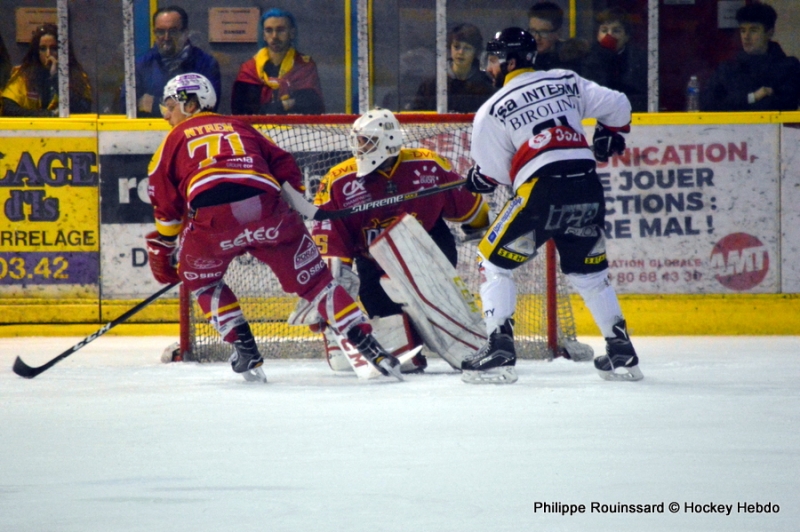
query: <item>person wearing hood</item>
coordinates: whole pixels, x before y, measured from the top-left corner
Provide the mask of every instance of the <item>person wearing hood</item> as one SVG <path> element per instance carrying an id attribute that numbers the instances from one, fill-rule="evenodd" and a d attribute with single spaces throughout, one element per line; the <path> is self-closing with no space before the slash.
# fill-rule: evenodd
<path id="1" fill-rule="evenodd" d="M 479 67 L 484 44 L 480 30 L 472 24 L 464 23 L 453 28 L 447 35 L 447 44 L 450 55 L 447 72 L 447 94 L 448 111 L 458 113 L 474 113 L 495 91 L 491 78 Z M 411 108 L 411 110 L 437 110 L 437 96 L 436 77 L 421 82 Z"/>
<path id="2" fill-rule="evenodd" d="M 777 15 L 774 8 L 766 4 L 757 3 L 741 7 L 736 14 L 743 50 L 732 60 L 723 62 L 713 74 L 705 90 L 701 90 L 701 111 L 784 111 L 797 110 L 800 96 L 800 61 L 794 57 L 787 56 L 777 42 L 772 41 Z"/>

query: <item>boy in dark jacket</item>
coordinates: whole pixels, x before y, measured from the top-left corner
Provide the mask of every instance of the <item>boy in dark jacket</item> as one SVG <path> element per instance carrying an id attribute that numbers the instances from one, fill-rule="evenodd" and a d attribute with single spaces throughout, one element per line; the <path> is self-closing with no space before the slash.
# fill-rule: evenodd
<path id="1" fill-rule="evenodd" d="M 800 60 L 785 54 L 778 43 L 772 41 L 777 14 L 771 6 L 761 3 L 748 5 L 738 10 L 736 16 L 739 27 L 743 50 L 733 60 L 722 63 L 711 78 L 707 88 L 701 92 L 701 109 L 707 111 L 770 111 L 797 110 L 800 96 Z"/>

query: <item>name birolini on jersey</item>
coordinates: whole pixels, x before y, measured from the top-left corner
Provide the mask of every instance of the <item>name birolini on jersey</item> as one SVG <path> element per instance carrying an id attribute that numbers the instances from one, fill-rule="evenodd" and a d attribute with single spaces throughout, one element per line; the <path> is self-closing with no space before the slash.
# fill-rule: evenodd
<path id="1" fill-rule="evenodd" d="M 504 124 L 508 122 L 515 131 L 524 126 L 550 117 L 562 115 L 566 110 L 577 109 L 580 96 L 579 87 L 574 72 L 567 75 L 556 77 L 546 77 L 516 88 L 495 103 L 489 111 L 491 115 L 499 118 Z"/>

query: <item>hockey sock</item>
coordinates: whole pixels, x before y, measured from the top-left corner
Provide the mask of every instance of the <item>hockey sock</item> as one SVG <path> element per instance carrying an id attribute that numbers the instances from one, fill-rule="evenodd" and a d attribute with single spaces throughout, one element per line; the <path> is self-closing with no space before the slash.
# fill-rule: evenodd
<path id="1" fill-rule="evenodd" d="M 238 339 L 235 329 L 238 325 L 246 323 L 237 298 L 230 288 L 223 281 L 194 291 L 197 301 L 206 318 L 219 333 L 226 342 L 232 343 Z"/>
<path id="2" fill-rule="evenodd" d="M 613 325 L 622 319 L 622 311 L 615 291 L 608 277 L 608 269 L 590 274 L 568 274 L 567 276 L 584 301 L 604 337 L 609 338 L 614 337 Z"/>
<path id="3" fill-rule="evenodd" d="M 487 336 L 504 324 L 506 320 L 513 315 L 516 304 L 516 292 L 515 283 L 512 277 L 512 270 L 501 268 L 483 259 L 479 265 L 482 282 L 480 288 L 480 293 L 484 318 L 486 325 Z"/>
<path id="4" fill-rule="evenodd" d="M 331 283 L 325 290 L 317 305 L 318 311 L 325 321 L 336 331 L 343 334 L 355 325 L 363 325 L 362 330 L 367 334 L 371 332 L 371 328 L 357 303 L 353 299 L 344 288 L 336 283 Z"/>

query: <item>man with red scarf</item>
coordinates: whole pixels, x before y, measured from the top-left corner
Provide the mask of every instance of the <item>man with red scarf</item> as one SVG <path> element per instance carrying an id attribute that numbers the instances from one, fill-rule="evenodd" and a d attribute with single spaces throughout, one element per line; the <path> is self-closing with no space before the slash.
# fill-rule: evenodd
<path id="1" fill-rule="evenodd" d="M 310 56 L 301 54 L 294 46 L 297 32 L 294 16 L 290 12 L 280 9 L 270 9 L 261 18 L 264 45 L 255 56 L 242 65 L 233 86 L 231 110 L 233 114 L 321 114 L 325 112 L 322 93 L 316 65 Z"/>

